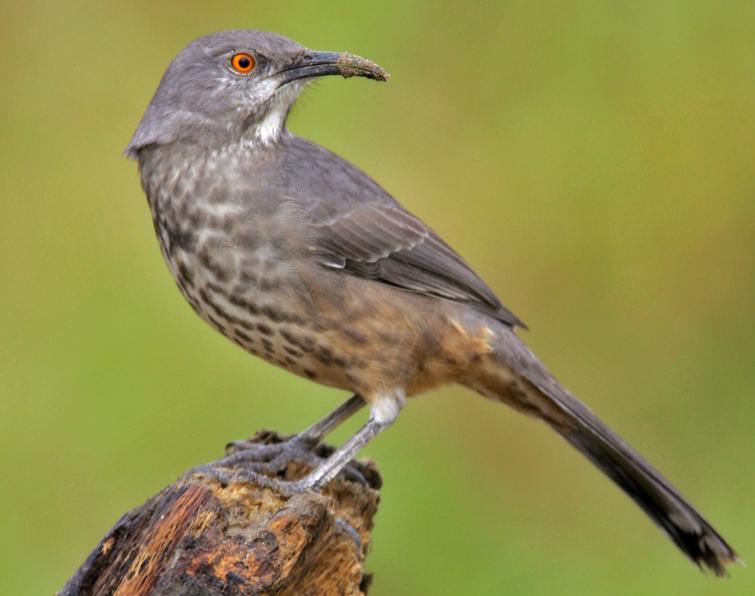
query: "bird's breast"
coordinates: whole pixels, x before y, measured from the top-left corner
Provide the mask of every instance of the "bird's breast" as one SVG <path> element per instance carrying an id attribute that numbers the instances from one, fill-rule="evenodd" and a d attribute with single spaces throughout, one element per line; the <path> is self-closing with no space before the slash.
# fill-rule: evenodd
<path id="1" fill-rule="evenodd" d="M 305 225 L 284 188 L 275 196 L 272 190 L 228 174 L 228 167 L 209 160 L 187 159 L 183 161 L 164 159 L 143 164 L 142 175 L 162 253 L 185 299 L 206 322 L 249 352 L 290 371 L 326 384 L 370 395 L 393 383 L 413 393 L 441 382 L 447 373 L 433 364 L 437 359 L 425 342 L 427 322 L 439 315 L 420 298 L 393 288 L 324 268 L 310 255 Z"/>
<path id="2" fill-rule="evenodd" d="M 313 301 L 309 284 L 301 277 L 296 219 L 279 207 L 283 202 L 269 195 L 260 195 L 253 186 L 223 174 L 229 167 L 209 160 L 174 162 L 170 158 L 142 163 L 142 177 L 162 252 L 175 281 L 192 308 L 210 325 L 249 352 L 297 374 L 330 384 L 343 385 L 343 375 L 333 371 L 341 364 L 340 358 L 322 339 L 322 313 Z"/>

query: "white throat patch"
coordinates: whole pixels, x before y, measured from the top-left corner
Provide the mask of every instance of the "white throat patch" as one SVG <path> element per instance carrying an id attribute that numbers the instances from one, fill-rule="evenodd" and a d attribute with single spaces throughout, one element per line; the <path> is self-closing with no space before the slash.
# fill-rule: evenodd
<path id="1" fill-rule="evenodd" d="M 284 127 L 288 112 L 298 96 L 302 87 L 296 83 L 292 83 L 280 89 L 270 100 L 271 104 L 270 108 L 266 115 L 256 130 L 256 140 L 261 144 L 266 145 L 275 142 L 279 139 Z"/>

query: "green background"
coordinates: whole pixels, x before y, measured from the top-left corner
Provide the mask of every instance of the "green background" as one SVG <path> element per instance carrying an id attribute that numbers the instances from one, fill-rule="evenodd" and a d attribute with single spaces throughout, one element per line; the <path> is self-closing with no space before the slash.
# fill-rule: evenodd
<path id="1" fill-rule="evenodd" d="M 702 1 L 580 2 L 142 2 L 3 2 L 0 6 L 0 466 L 0 595 L 47 594 L 59 588 L 114 521 L 191 466 L 217 457 L 228 440 L 248 436 L 261 427 L 298 431 L 344 398 L 248 356 L 198 320 L 176 290 L 159 253 L 134 165 L 121 155 L 167 63 L 185 43 L 206 32 L 233 26 L 280 31 L 312 48 L 351 51 L 376 60 L 394 75 L 389 84 L 330 78 L 307 91 L 291 118 L 290 127 L 356 162 L 457 248 L 531 329 L 525 338 L 558 376 L 651 460 L 707 515 L 747 560 L 755 561 L 755 381 L 753 374 L 755 339 L 755 63 L 753 59 L 754 3 Z M 376 573 L 373 594 L 754 594 L 753 569 L 734 568 L 726 582 L 706 577 L 689 564 L 631 502 L 547 428 L 460 388 L 447 388 L 409 403 L 397 424 L 365 451 L 379 463 L 386 481 L 367 567 Z"/>

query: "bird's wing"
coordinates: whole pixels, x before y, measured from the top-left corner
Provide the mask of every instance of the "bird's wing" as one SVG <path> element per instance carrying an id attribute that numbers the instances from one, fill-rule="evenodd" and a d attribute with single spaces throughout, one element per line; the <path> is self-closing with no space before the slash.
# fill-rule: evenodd
<path id="1" fill-rule="evenodd" d="M 493 292 L 465 262 L 461 257 L 420 220 L 391 200 L 351 204 L 347 210 L 336 212 L 315 209 L 307 214 L 312 233 L 308 248 L 324 266 L 356 276 L 381 282 L 410 292 L 437 297 L 468 304 L 512 326 L 526 326 L 500 302 Z"/>

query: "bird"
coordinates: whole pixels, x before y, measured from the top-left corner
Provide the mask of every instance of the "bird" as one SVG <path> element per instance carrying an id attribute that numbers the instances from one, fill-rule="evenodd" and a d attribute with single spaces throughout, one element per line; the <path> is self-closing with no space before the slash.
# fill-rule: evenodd
<path id="1" fill-rule="evenodd" d="M 301 93 L 313 80 L 332 75 L 387 81 L 389 74 L 374 62 L 346 52 L 314 51 L 279 34 L 238 28 L 200 37 L 182 49 L 168 66 L 124 154 L 136 161 L 161 251 L 183 296 L 202 319 L 248 352 L 300 376 L 353 394 L 340 407 L 281 445 L 264 447 L 282 450 L 316 442 L 366 405 L 370 417 L 347 441 L 300 479 L 284 481 L 250 470 L 252 478 L 288 494 L 320 489 L 340 472 L 365 444 L 396 421 L 407 399 L 444 384 L 458 384 L 545 422 L 610 478 L 668 535 L 678 548 L 700 568 L 725 576 L 725 565 L 740 560 L 732 547 L 661 474 L 556 380 L 518 335 L 525 326 L 454 249 L 364 172 L 327 149 L 293 134 L 286 127 L 287 116 Z M 232 457 L 254 452 L 254 446 L 241 447 Z"/>

